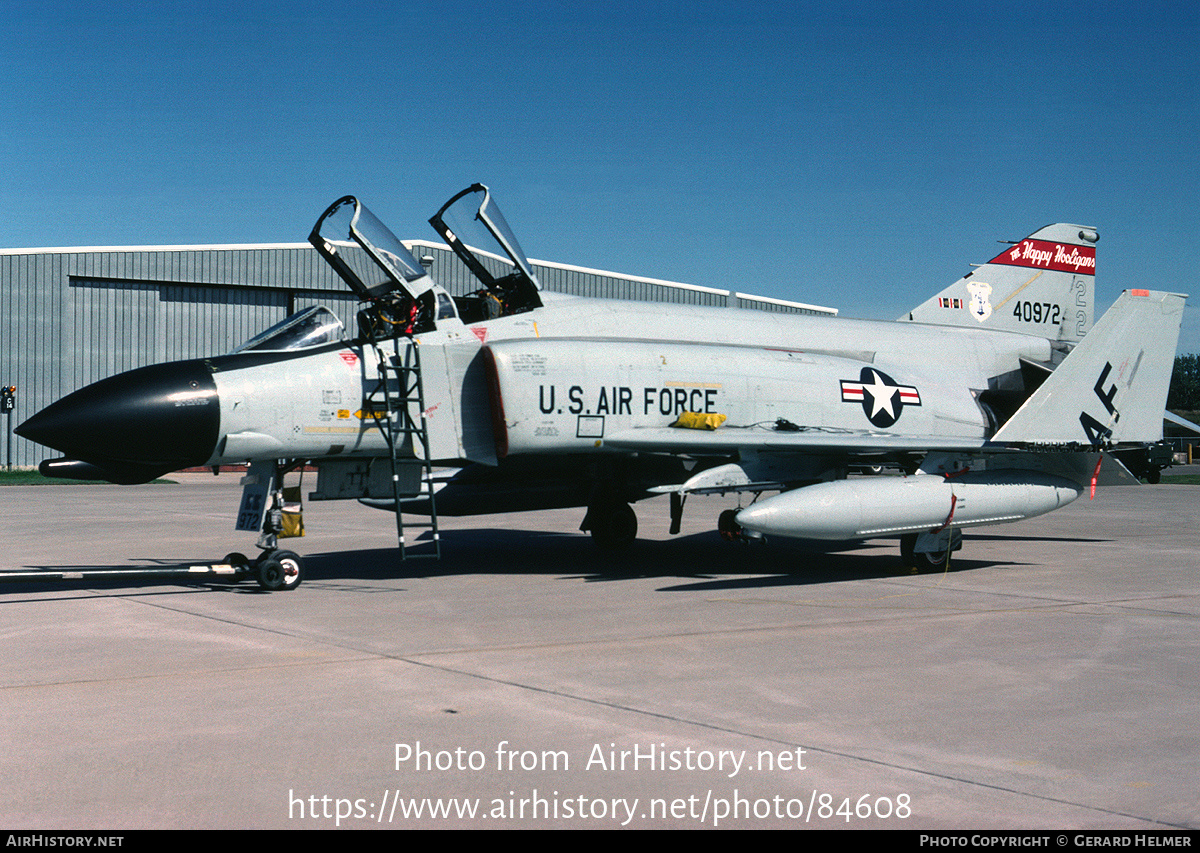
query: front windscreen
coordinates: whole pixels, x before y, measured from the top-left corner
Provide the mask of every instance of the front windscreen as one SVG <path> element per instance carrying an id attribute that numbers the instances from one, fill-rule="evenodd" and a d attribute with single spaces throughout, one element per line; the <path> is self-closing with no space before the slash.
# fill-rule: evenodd
<path id="1" fill-rule="evenodd" d="M 312 306 L 288 317 L 236 348 L 233 352 L 258 351 L 283 351 L 305 349 L 344 340 L 344 327 L 340 320 L 328 309 L 323 306 Z"/>

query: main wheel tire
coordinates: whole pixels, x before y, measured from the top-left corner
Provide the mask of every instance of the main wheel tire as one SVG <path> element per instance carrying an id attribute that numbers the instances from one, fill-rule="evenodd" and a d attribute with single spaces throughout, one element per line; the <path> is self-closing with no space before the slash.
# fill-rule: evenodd
<path id="1" fill-rule="evenodd" d="M 598 547 L 606 551 L 615 551 L 627 548 L 635 541 L 638 528 L 636 514 L 632 507 L 625 503 L 615 503 L 595 508 L 589 512 L 591 537 Z"/>
<path id="2" fill-rule="evenodd" d="M 948 551 L 934 552 L 916 552 L 915 547 L 918 538 L 916 534 L 909 534 L 901 537 L 900 541 L 902 561 L 905 568 L 919 571 L 927 571 L 948 568 Z"/>
<path id="3" fill-rule="evenodd" d="M 942 551 L 940 552 L 927 552 L 916 555 L 918 559 L 919 567 L 923 570 L 940 570 L 949 568 L 949 551 Z"/>
<path id="4" fill-rule="evenodd" d="M 290 591 L 300 585 L 303 577 L 303 567 L 299 556 L 292 551 L 278 550 L 263 555 L 257 565 L 258 583 L 264 589 L 270 591 Z"/>

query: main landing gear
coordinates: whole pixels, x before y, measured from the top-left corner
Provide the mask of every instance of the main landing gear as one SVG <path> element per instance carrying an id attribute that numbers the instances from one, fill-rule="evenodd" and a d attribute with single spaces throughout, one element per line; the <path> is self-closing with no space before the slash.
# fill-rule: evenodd
<path id="1" fill-rule="evenodd" d="M 739 509 L 728 509 L 721 512 L 718 518 L 717 528 L 721 538 L 727 541 L 747 541 L 742 527 L 737 523 L 736 519 Z"/>
<path id="2" fill-rule="evenodd" d="M 765 536 L 758 532 L 744 528 L 736 520 L 741 508 L 723 510 L 718 517 L 717 528 L 722 539 L 731 542 L 740 542 L 744 544 L 753 543 L 764 544 L 766 540 Z"/>
<path id="3" fill-rule="evenodd" d="M 636 515 L 632 507 L 627 503 L 617 498 L 611 498 L 591 504 L 579 529 L 589 531 L 596 546 L 604 551 L 612 552 L 626 549 L 636 540 L 638 526 Z"/>
<path id="4" fill-rule="evenodd" d="M 917 534 L 909 534 L 902 536 L 900 542 L 902 562 L 905 568 L 917 572 L 949 569 L 951 553 L 962 548 L 962 538 L 961 529 L 951 528 L 943 531 Z"/>

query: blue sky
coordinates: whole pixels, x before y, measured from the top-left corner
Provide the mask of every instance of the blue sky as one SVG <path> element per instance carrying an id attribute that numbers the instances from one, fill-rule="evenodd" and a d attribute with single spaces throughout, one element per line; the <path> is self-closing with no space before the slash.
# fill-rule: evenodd
<path id="1" fill-rule="evenodd" d="M 592 3 L 135 2 L 44 5 L 3 1 L 5 48 L 0 53 L 0 198 L 6 213 L 2 247 L 301 242 L 325 206 L 344 193 L 356 194 L 403 239 L 434 237 L 425 220 L 451 194 L 477 180 L 487 182 L 532 257 L 835 306 L 848 316 L 894 318 L 998 252 L 997 240 L 1016 240 L 1053 221 L 1098 227 L 1098 315 L 1126 286 L 1196 292 L 1192 265 L 1200 254 L 1196 207 L 1200 180 L 1200 3 L 1138 3 Z M 1180 352 L 1200 352 L 1200 310 L 1189 307 Z"/>

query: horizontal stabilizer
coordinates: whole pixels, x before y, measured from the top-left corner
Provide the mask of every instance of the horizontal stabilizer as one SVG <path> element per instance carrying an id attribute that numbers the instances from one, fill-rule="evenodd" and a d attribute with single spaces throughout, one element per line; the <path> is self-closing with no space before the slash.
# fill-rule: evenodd
<path id="1" fill-rule="evenodd" d="M 1179 416 L 1167 410 L 1164 414 L 1164 419 L 1176 425 L 1189 430 L 1200 435 L 1200 425 Z"/>

